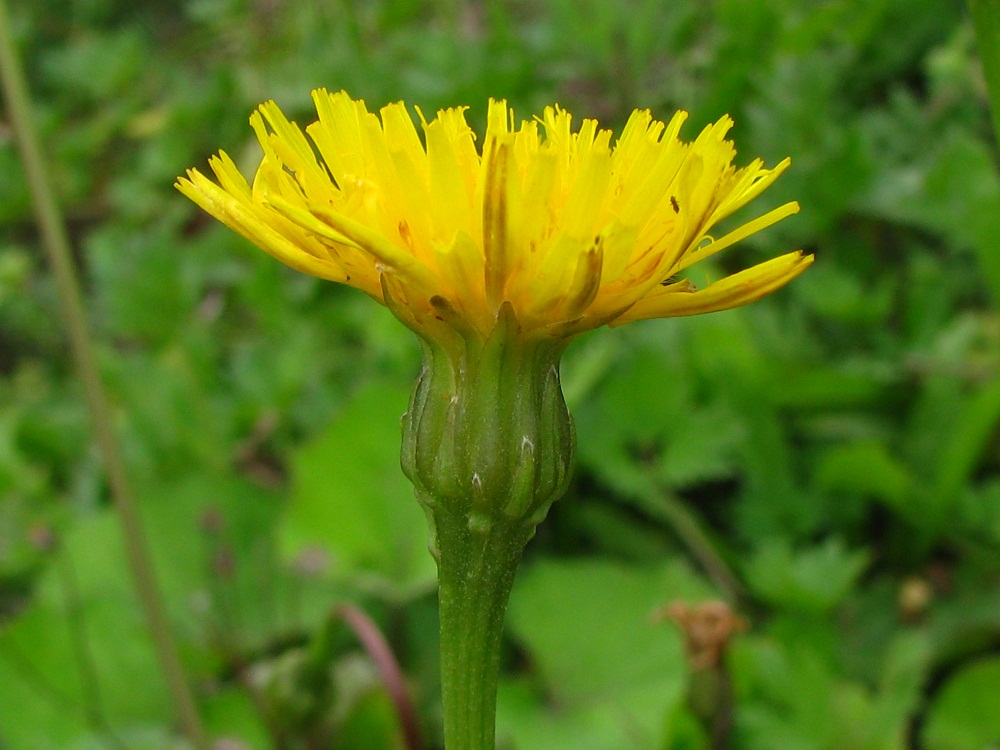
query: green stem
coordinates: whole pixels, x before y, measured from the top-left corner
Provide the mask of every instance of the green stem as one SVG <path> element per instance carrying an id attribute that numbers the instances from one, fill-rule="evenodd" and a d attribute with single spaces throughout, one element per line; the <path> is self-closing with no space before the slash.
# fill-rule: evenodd
<path id="1" fill-rule="evenodd" d="M 98 445 L 103 458 L 111 493 L 123 530 L 126 552 L 141 606 L 146 617 L 168 686 L 185 733 L 197 750 L 208 750 L 209 746 L 169 628 L 165 608 L 155 577 L 112 422 L 110 408 L 101 382 L 65 227 L 56 202 L 32 120 L 30 101 L 21 67 L 10 32 L 9 20 L 4 0 L 0 0 L 0 76 L 7 110 L 20 151 L 44 247 L 55 278 L 78 375 L 83 385 Z"/>
<path id="2" fill-rule="evenodd" d="M 521 554 L 532 534 L 532 529 L 520 522 L 497 520 L 482 526 L 469 524 L 465 517 L 438 510 L 433 515 L 436 531 L 436 555 L 438 559 L 442 690 L 445 743 L 446 750 L 494 750 L 496 699 L 504 614 Z"/>

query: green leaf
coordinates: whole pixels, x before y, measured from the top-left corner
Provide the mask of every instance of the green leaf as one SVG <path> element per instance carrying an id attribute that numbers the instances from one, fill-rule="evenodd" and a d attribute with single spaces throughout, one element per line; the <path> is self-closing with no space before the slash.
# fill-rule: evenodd
<path id="1" fill-rule="evenodd" d="M 992 440 L 996 426 L 1000 418 L 1000 379 L 977 390 L 967 399 L 955 426 L 944 445 L 937 473 L 937 480 L 932 491 L 929 510 L 933 513 L 932 520 L 943 522 L 961 498 L 962 492 Z"/>
<path id="2" fill-rule="evenodd" d="M 4 708 L 0 713 L 0 736 L 8 750 L 55 750 L 63 747 L 89 730 L 80 699 L 81 688 L 72 665 L 72 651 L 67 637 L 65 624 L 59 614 L 47 608 L 34 606 L 20 614 L 15 622 L 6 626 L 0 636 L 0 703 Z"/>
<path id="3" fill-rule="evenodd" d="M 257 705 L 247 691 L 233 686 L 226 686 L 213 693 L 201 706 L 201 712 L 208 734 L 213 737 L 235 739 L 242 743 L 247 750 L 270 750 L 272 742 Z"/>
<path id="4" fill-rule="evenodd" d="M 981 660 L 963 669 L 948 681 L 931 707 L 923 735 L 923 746 L 928 750 L 992 750 L 1000 744 L 1000 657 L 990 657 Z"/>
<path id="5" fill-rule="evenodd" d="M 38 584 L 34 600 L 0 634 L 0 734 L 13 750 L 70 747 L 76 741 L 89 748 L 104 733 L 145 738 L 125 743 L 130 747 L 157 747 L 156 732 L 147 728 L 168 725 L 174 715 L 147 627 L 135 595 L 122 542 L 120 524 L 110 508 L 78 522 L 66 536 Z M 143 526 L 172 625 L 191 674 L 204 674 L 205 666 L 213 666 L 219 638 L 234 650 L 256 645 L 283 622 L 283 572 L 274 564 L 268 534 L 278 509 L 272 495 L 236 479 L 205 476 L 163 486 L 141 488 Z"/>
<path id="6" fill-rule="evenodd" d="M 869 553 L 864 550 L 848 551 L 839 540 L 833 539 L 810 549 L 794 551 L 786 539 L 772 539 L 758 548 L 746 567 L 747 580 L 757 595 L 774 605 L 805 613 L 820 614 L 827 613 L 845 598 L 869 563 Z"/>
<path id="7" fill-rule="evenodd" d="M 658 495 L 657 484 L 684 488 L 702 481 L 723 478 L 732 475 L 735 454 L 744 432 L 733 410 L 719 400 L 707 402 L 695 397 L 692 375 L 681 358 L 665 356 L 649 349 L 641 349 L 616 369 L 575 412 L 578 429 L 578 450 L 580 464 L 598 475 L 602 481 L 623 495 L 644 496 Z"/>
<path id="8" fill-rule="evenodd" d="M 190 750 L 191 745 L 170 727 L 160 726 L 140 726 L 120 731 L 88 734 L 62 750 L 107 750 L 111 747 L 125 747 L 129 750 Z"/>
<path id="9" fill-rule="evenodd" d="M 913 480 L 907 466 L 890 454 L 882 442 L 864 441 L 833 446 L 821 455 L 817 465 L 815 479 L 818 487 L 827 492 L 867 496 L 879 500 L 892 507 L 900 507 L 911 493 Z"/>
<path id="10" fill-rule="evenodd" d="M 159 225 L 139 235 L 131 228 L 127 231 L 107 227 L 88 236 L 88 256 L 95 282 L 98 287 L 103 324 L 113 335 L 150 341 L 161 344 L 177 338 L 197 301 L 194 288 L 185 279 L 186 264 L 179 261 L 169 226 Z"/>
<path id="11" fill-rule="evenodd" d="M 544 560 L 529 568 L 516 584 L 509 609 L 509 630 L 525 649 L 537 671 L 535 688 L 560 710 L 552 712 L 531 698 L 531 689 L 524 682 L 505 682 L 498 721 L 500 735 L 514 738 L 518 750 L 588 748 L 656 747 L 663 737 L 668 716 L 681 702 L 687 670 L 679 634 L 670 624 L 655 622 L 654 613 L 672 599 L 707 599 L 711 590 L 681 563 L 657 567 L 626 566 L 600 559 L 568 562 Z"/>
<path id="12" fill-rule="evenodd" d="M 102 729 L 101 724 L 87 719 L 98 712 L 109 725 L 120 731 L 139 724 L 168 723 L 171 713 L 169 698 L 141 615 L 133 600 L 109 596 L 102 599 L 91 599 L 78 605 L 84 609 L 79 619 L 63 608 L 44 601 L 37 601 L 0 635 L 0 704 L 0 733 L 11 750 L 33 750 L 37 748 L 65 748 L 75 740 Z M 82 668 L 80 643 L 85 643 L 86 658 L 97 680 L 91 682 Z"/>
<path id="13" fill-rule="evenodd" d="M 318 546 L 331 552 L 337 576 L 358 579 L 372 575 L 399 595 L 426 588 L 434 580 L 435 566 L 427 548 L 428 534 L 425 518 L 399 465 L 400 418 L 406 408 L 408 393 L 396 386 L 375 384 L 362 390 L 319 438 L 301 448 L 293 458 L 293 497 L 280 532 L 284 549 L 293 555 Z"/>
<path id="14" fill-rule="evenodd" d="M 980 57 L 991 103 L 996 138 L 1000 142 L 1000 0 L 968 0 L 976 34 Z"/>
<path id="15" fill-rule="evenodd" d="M 1000 232 L 1000 181 L 991 152 L 983 142 L 967 133 L 956 131 L 948 134 L 937 147 L 933 163 L 915 181 L 909 173 L 885 198 L 884 205 L 879 205 L 881 186 L 873 195 L 873 207 L 895 218 L 943 233 L 952 245 L 959 249 L 970 248 L 975 252 L 985 281 L 996 303 L 1000 298 L 1000 253 L 996 252 Z M 892 181 L 887 181 L 887 188 L 892 187 Z"/>
<path id="16" fill-rule="evenodd" d="M 996 545 L 1000 545 L 1000 482 L 994 480 L 986 482 L 981 486 L 967 492 L 960 503 L 959 511 L 964 531 L 971 536 L 985 539 Z"/>
<path id="17" fill-rule="evenodd" d="M 399 718 L 391 699 L 382 687 L 373 687 L 357 697 L 338 729 L 335 750 L 404 750 L 405 746 L 399 724 Z"/>
<path id="18" fill-rule="evenodd" d="M 929 650 L 926 638 L 902 634 L 891 643 L 884 659 L 873 653 L 872 658 L 881 661 L 883 677 L 878 688 L 845 679 L 836 671 L 833 659 L 822 654 L 814 645 L 816 626 L 825 627 L 825 622 L 810 626 L 801 622 L 796 625 L 800 635 L 797 645 L 790 645 L 787 638 L 749 636 L 736 643 L 731 653 L 730 666 L 739 677 L 741 691 L 736 704 L 738 732 L 748 750 L 846 750 L 898 750 L 910 717 L 920 697 Z"/>
<path id="19" fill-rule="evenodd" d="M 526 681 L 507 680 L 501 683 L 498 699 L 498 746 L 520 750 L 645 750 L 661 745 L 669 711 L 681 701 L 679 685 L 673 692 L 641 687 L 624 689 L 615 696 L 614 702 L 601 701 L 548 708 L 535 687 Z"/>

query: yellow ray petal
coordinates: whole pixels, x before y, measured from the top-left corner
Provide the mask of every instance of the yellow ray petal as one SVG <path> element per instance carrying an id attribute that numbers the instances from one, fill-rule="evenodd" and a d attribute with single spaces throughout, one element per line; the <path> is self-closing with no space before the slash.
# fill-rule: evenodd
<path id="1" fill-rule="evenodd" d="M 722 250 L 766 228 L 791 215 L 797 214 L 800 208 L 798 203 L 793 201 L 783 205 L 743 225 L 722 237 L 694 249 L 687 253 L 671 271 L 675 273 L 685 269 L 693 264 L 713 255 Z"/>
<path id="2" fill-rule="evenodd" d="M 475 185 L 469 179 L 469 157 L 467 151 L 470 145 L 475 156 L 471 132 L 460 113 L 442 112 L 433 122 L 424 124 L 429 172 L 429 192 L 440 198 L 432 203 L 435 236 L 441 241 L 447 242 L 451 239 L 448 235 L 463 231 L 471 235 L 475 230 L 469 220 L 474 211 L 473 204 Z"/>
<path id="3" fill-rule="evenodd" d="M 789 166 L 787 159 L 768 169 L 759 158 L 738 169 L 734 166 L 735 148 L 727 136 L 733 121 L 726 115 L 703 129 L 691 143 L 679 138 L 687 114 L 679 111 L 665 124 L 646 110 L 634 111 L 618 139 L 591 118 L 574 130 L 572 115 L 557 105 L 545 108 L 540 116 L 517 122 L 505 101 L 491 100 L 480 151 L 462 107 L 442 110 L 430 122 L 417 110 L 424 139 L 402 101 L 385 106 L 376 115 L 344 92 L 313 91 L 318 120 L 301 129 L 272 102 L 264 102 L 250 118 L 264 156 L 250 184 L 225 152 L 209 160 L 217 183 L 192 170 L 177 186 L 204 209 L 282 261 L 307 273 L 348 283 L 387 303 L 385 289 L 390 289 L 394 311 L 412 327 L 459 329 L 457 315 L 486 338 L 504 309 L 518 320 L 517 336 L 566 337 L 613 320 L 706 312 L 752 301 L 799 273 L 811 259 L 793 253 L 697 291 L 683 281 L 663 286 L 661 281 L 798 211 L 796 202 L 781 206 L 713 240 L 712 227 L 760 194 Z"/>
<path id="4" fill-rule="evenodd" d="M 493 140 L 486 160 L 488 164 L 483 202 L 483 247 L 485 263 L 485 285 L 488 303 L 492 310 L 497 310 L 503 299 L 508 276 L 507 195 L 508 168 L 510 159 L 511 145 L 509 141 Z"/>
<path id="5" fill-rule="evenodd" d="M 603 259 L 602 237 L 598 236 L 594 245 L 584 252 L 579 254 L 572 278 L 563 292 L 558 308 L 562 317 L 571 320 L 576 318 L 584 313 L 594 300 L 600 288 Z"/>
<path id="6" fill-rule="evenodd" d="M 376 265 L 380 265 L 405 278 L 407 282 L 421 289 L 422 293 L 429 296 L 435 290 L 435 277 L 427 267 L 405 250 L 395 245 L 378 232 L 332 209 L 311 204 L 308 212 L 277 196 L 272 196 L 267 204 L 276 211 L 310 232 L 326 238 L 333 242 L 345 244 L 362 249 L 371 255 Z"/>
<path id="7" fill-rule="evenodd" d="M 220 151 L 218 155 L 210 157 L 209 163 L 221 186 L 226 192 L 246 200 L 251 199 L 251 188 L 233 161 L 226 152 Z"/>
<path id="8" fill-rule="evenodd" d="M 477 319 L 485 314 L 487 309 L 484 282 L 485 276 L 484 259 L 481 249 L 470 235 L 463 231 L 458 231 L 450 244 L 439 243 L 435 244 L 436 264 L 443 281 L 441 293 L 453 300 L 471 318 L 476 318 L 476 323 L 487 322 Z"/>
<path id="9" fill-rule="evenodd" d="M 177 189 L 214 217 L 282 262 L 305 273 L 337 282 L 345 282 L 346 274 L 336 262 L 315 256 L 302 249 L 304 243 L 297 243 L 274 228 L 263 210 L 236 198 L 192 168 L 187 172 L 187 178 L 181 178 L 174 184 Z"/>
<path id="10" fill-rule="evenodd" d="M 621 316 L 612 322 L 610 326 L 617 326 L 634 320 L 691 315 L 725 310 L 755 301 L 786 284 L 807 268 L 813 261 L 813 256 L 797 251 L 770 260 L 723 279 L 699 291 L 676 291 L 671 287 L 662 287 L 663 293 L 650 295 L 640 300 Z"/>

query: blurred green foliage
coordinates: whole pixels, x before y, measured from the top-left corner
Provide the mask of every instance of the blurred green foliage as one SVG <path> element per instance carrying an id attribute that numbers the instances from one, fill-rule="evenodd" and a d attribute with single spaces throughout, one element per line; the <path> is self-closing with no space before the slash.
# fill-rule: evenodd
<path id="1" fill-rule="evenodd" d="M 265 98 L 308 120 L 312 87 L 344 88 L 373 107 L 401 98 L 424 109 L 468 103 L 472 122 L 483 122 L 487 97 L 505 97 L 525 117 L 553 101 L 617 127 L 635 106 L 665 119 L 678 107 L 693 113 L 686 135 L 729 111 L 741 159 L 794 160 L 757 209 L 796 198 L 803 211 L 696 272 L 710 278 L 797 246 L 817 253 L 816 266 L 784 291 L 747 309 L 695 319 L 649 322 L 587 335 L 568 352 L 563 375 L 579 429 L 579 464 L 573 486 L 531 546 L 511 604 L 499 718 L 500 740 L 513 749 L 984 750 L 1000 745 L 1000 453 L 1000 177 L 971 27 L 958 0 L 632 0 L 371 0 L 153 0 L 13 1 L 13 20 L 98 333 L 99 353 L 173 623 L 211 735 L 225 748 L 401 748 L 396 716 L 371 662 L 329 608 L 355 601 L 381 624 L 406 672 L 429 747 L 440 746 L 433 574 L 422 517 L 398 469 L 398 421 L 420 358 L 411 335 L 364 295 L 295 274 L 202 215 L 170 187 L 175 176 L 222 146 L 250 171 L 258 154 L 245 118 Z M 0 123 L 0 749 L 183 748 L 133 592 L 78 385 L 69 366 L 53 285 L 41 260 L 27 192 L 6 119 Z M 651 615 L 674 599 L 696 603 L 730 593 L 750 628 L 730 643 L 712 720 L 697 708 L 704 676 L 688 658 L 680 629 Z M 711 739 L 719 716 L 731 724 L 726 740 Z"/>

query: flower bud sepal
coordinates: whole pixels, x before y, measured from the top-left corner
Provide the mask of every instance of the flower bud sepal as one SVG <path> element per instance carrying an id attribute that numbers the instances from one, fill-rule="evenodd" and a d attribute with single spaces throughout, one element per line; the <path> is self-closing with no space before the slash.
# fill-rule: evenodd
<path id="1" fill-rule="evenodd" d="M 402 467 L 428 511 L 440 506 L 457 515 L 465 515 L 471 525 L 497 519 L 525 522 L 532 527 L 542 520 L 553 502 L 564 493 L 570 478 L 575 442 L 573 423 L 562 394 L 558 364 L 567 342 L 545 338 L 520 338 L 517 321 L 509 302 L 499 308 L 494 329 L 484 340 L 469 331 L 463 335 L 450 325 L 439 330 L 418 329 L 424 352 L 423 367 L 403 420 Z"/>

